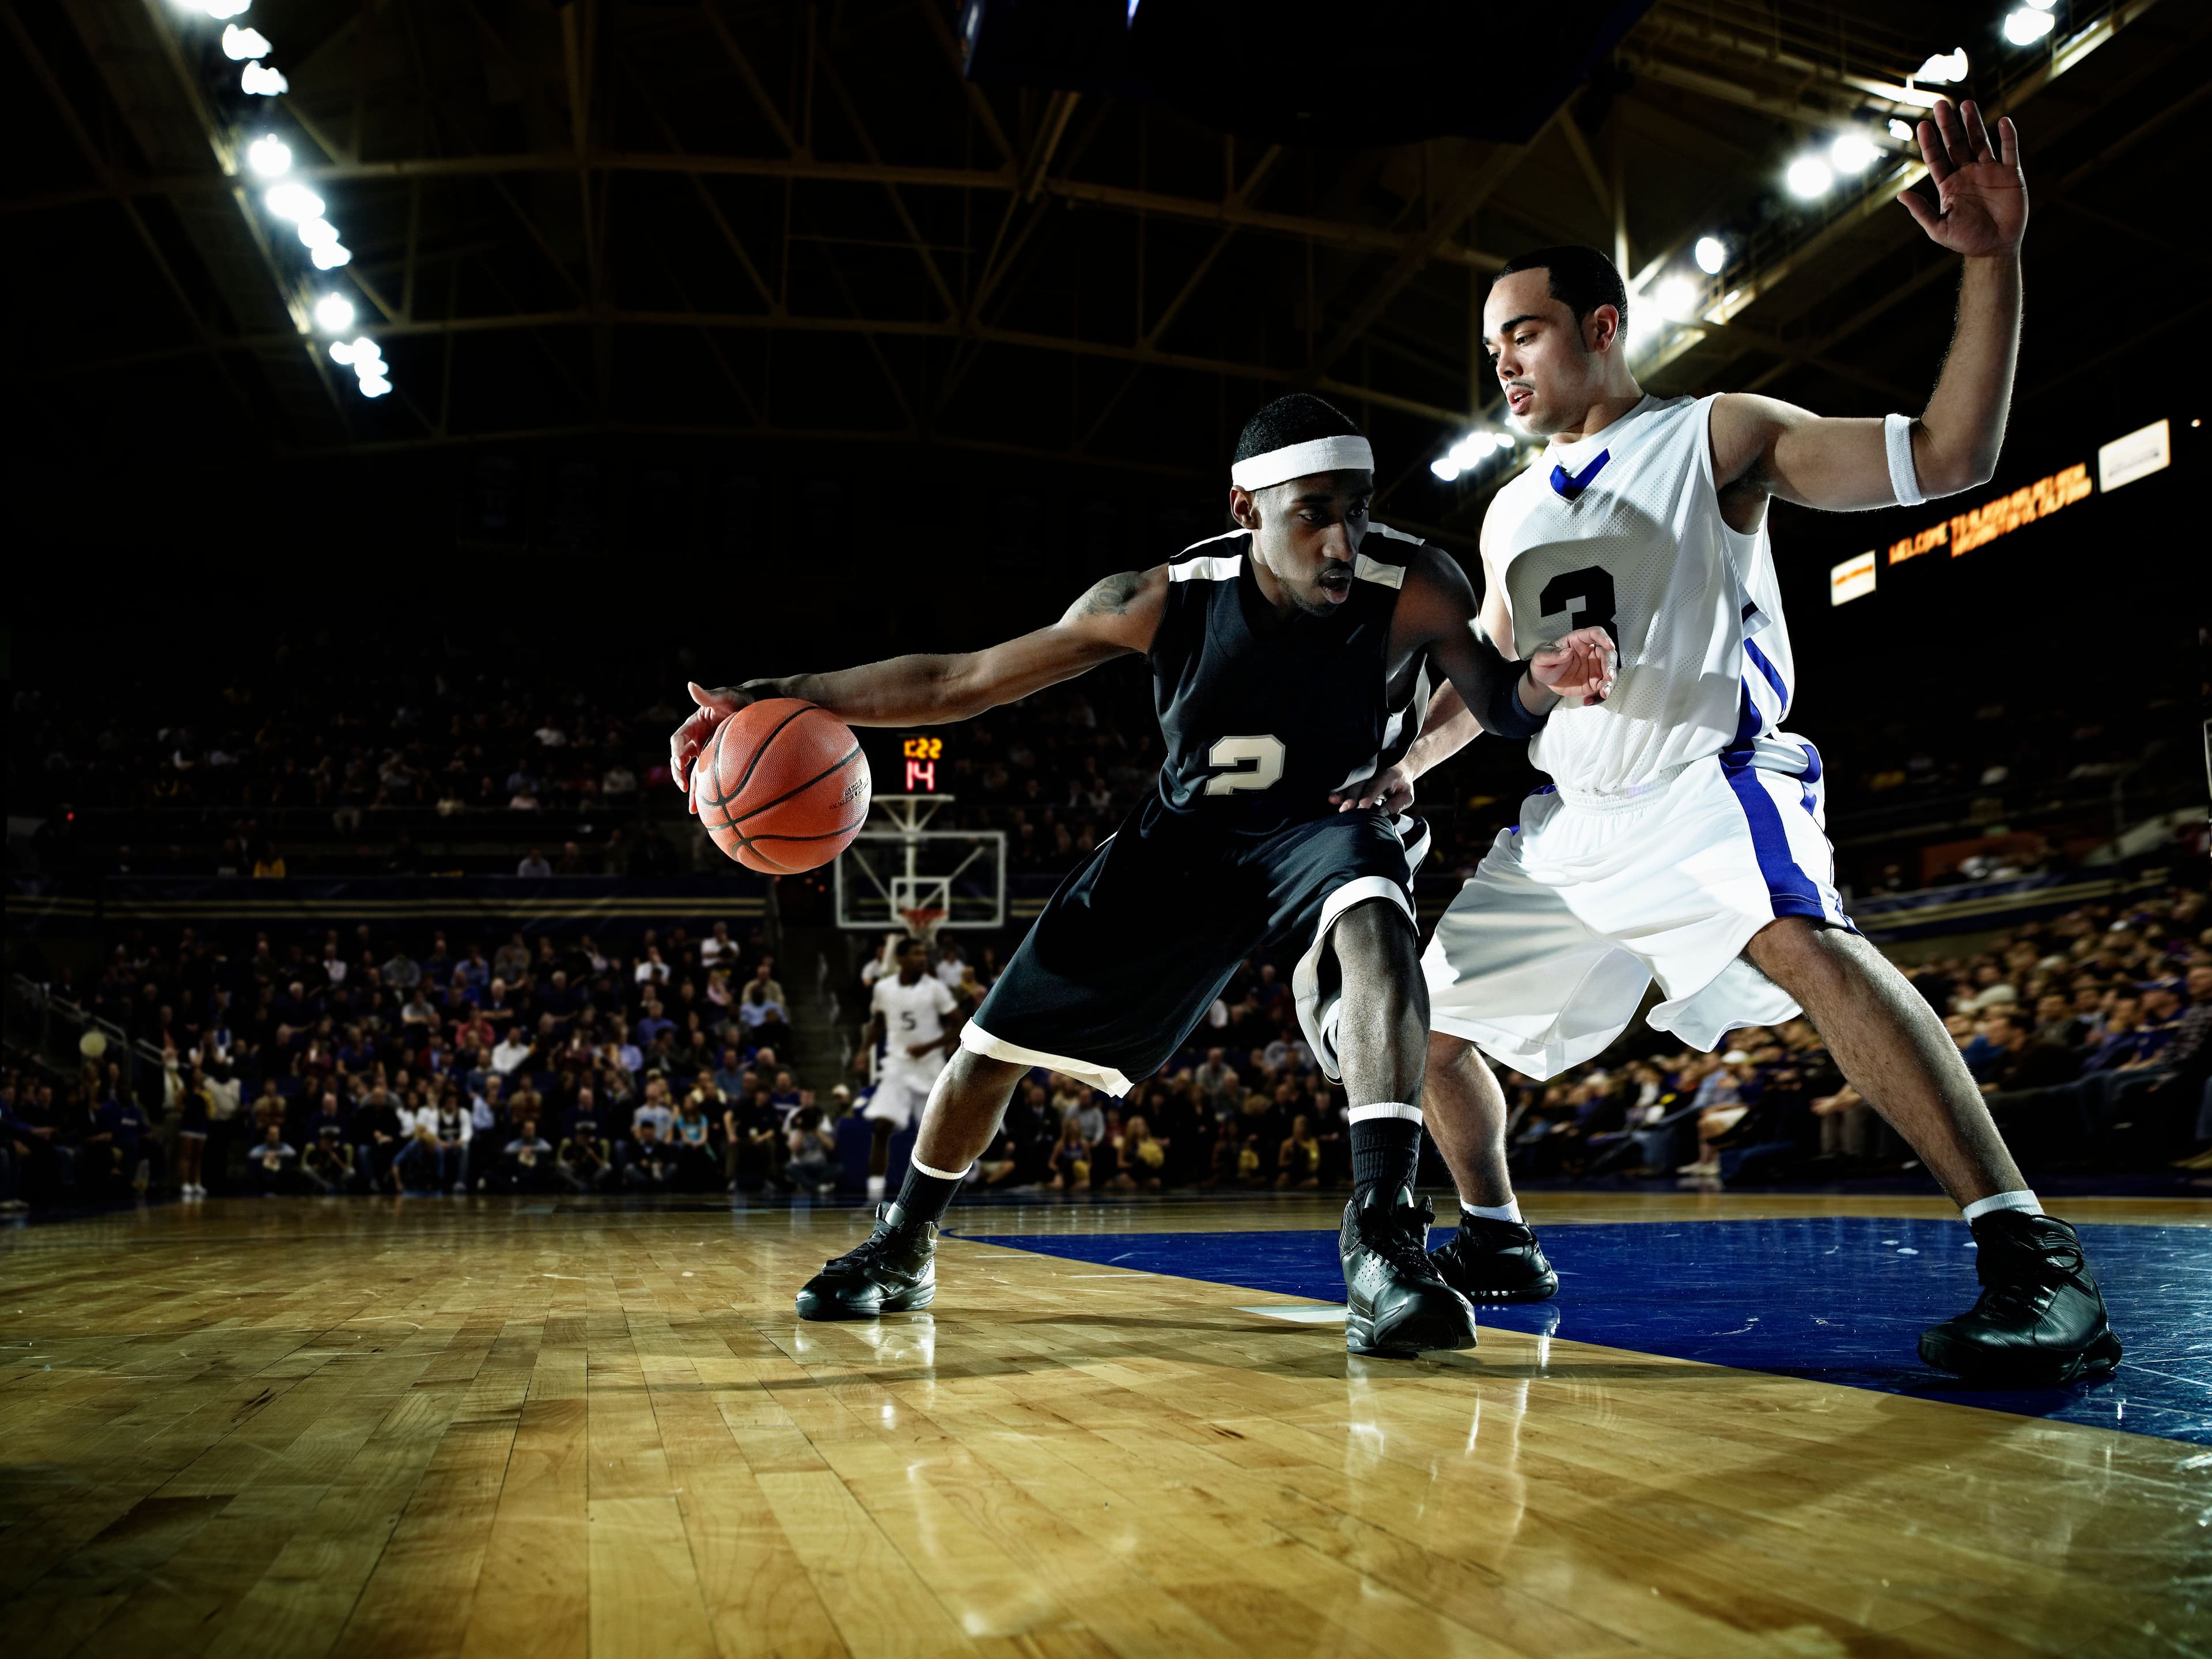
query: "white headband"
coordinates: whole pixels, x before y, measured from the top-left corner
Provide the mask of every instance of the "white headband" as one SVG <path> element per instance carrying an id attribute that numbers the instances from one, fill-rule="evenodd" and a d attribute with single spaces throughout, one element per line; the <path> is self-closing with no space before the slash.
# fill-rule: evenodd
<path id="1" fill-rule="evenodd" d="M 1268 452 L 1234 463 L 1231 472 L 1233 484 L 1249 490 L 1256 490 L 1316 473 L 1354 470 L 1372 471 L 1375 465 L 1369 440 L 1353 434 L 1313 440 Z"/>

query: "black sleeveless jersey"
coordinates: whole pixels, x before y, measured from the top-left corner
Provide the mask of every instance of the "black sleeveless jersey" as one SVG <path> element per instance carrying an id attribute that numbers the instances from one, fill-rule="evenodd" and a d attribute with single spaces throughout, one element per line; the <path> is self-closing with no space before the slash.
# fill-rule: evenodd
<path id="1" fill-rule="evenodd" d="M 1398 593 L 1419 539 L 1371 524 L 1356 556 L 1351 597 L 1326 615 L 1276 614 L 1258 591 L 1249 557 L 1250 533 L 1237 532 L 1195 544 L 1170 560 L 1165 609 L 1150 651 L 1157 711 L 1167 749 L 1159 779 L 1159 803 L 1172 815 L 1243 833 L 1266 834 L 1337 811 L 1329 793 L 1369 778 L 1401 757 L 1419 730 L 1432 684 L 1425 657 L 1418 664 L 1407 696 L 1395 708 L 1389 702 L 1389 640 Z"/>

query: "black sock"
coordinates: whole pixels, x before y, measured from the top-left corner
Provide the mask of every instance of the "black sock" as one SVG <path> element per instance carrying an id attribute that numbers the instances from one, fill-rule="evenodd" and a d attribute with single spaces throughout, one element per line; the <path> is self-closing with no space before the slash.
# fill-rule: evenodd
<path id="1" fill-rule="evenodd" d="M 1394 1203 L 1399 1189 L 1411 1190 L 1415 1182 L 1422 1131 L 1420 1120 L 1379 1115 L 1352 1122 L 1351 1131 L 1355 1206 L 1366 1207 L 1370 1192 L 1377 1193 L 1376 1201 L 1387 1205 Z"/>
<path id="2" fill-rule="evenodd" d="M 911 1163 L 896 1201 L 896 1220 L 902 1224 L 939 1222 L 961 1185 L 962 1179 L 928 1173 L 919 1164 Z"/>

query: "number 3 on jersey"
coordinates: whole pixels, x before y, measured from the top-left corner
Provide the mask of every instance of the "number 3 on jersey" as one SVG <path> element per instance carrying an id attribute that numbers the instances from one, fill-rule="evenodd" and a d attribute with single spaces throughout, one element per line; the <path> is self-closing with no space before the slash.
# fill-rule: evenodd
<path id="1" fill-rule="evenodd" d="M 1285 745 L 1273 735 L 1224 737 L 1213 744 L 1208 752 L 1208 763 L 1216 767 L 1239 769 L 1220 772 L 1208 780 L 1204 788 L 1206 794 L 1224 794 L 1234 792 L 1267 790 L 1283 776 Z"/>
<path id="2" fill-rule="evenodd" d="M 1538 602 L 1541 616 L 1567 615 L 1566 632 L 1586 627 L 1603 627 L 1618 651 L 1620 637 L 1615 619 L 1616 599 L 1613 576 L 1601 566 L 1589 566 L 1558 575 L 1547 583 L 1540 592 Z"/>

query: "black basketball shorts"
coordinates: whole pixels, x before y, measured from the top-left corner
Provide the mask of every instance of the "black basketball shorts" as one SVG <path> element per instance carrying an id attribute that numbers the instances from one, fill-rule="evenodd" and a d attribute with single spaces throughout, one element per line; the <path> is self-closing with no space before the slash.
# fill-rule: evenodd
<path id="1" fill-rule="evenodd" d="M 1175 1054 L 1248 955 L 1267 944 L 1300 951 L 1291 980 L 1302 1031 L 1331 1079 L 1339 1077 L 1334 1047 L 1338 979 L 1326 939 L 1339 916 L 1370 899 L 1394 904 L 1413 922 L 1412 871 L 1426 845 L 1426 824 L 1370 811 L 1328 815 L 1266 834 L 1222 830 L 1199 815 L 1174 814 L 1153 797 L 1061 884 L 959 1037 L 963 1048 L 988 1057 L 1056 1070 L 1119 1097 Z"/>

